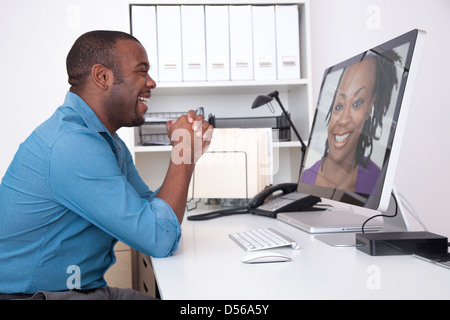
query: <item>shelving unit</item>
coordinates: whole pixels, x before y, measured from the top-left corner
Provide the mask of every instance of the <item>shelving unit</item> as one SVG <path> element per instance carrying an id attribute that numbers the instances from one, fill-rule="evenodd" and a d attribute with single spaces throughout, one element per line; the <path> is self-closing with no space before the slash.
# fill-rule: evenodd
<path id="1" fill-rule="evenodd" d="M 224 1 L 213 0 L 202 4 L 213 5 L 297 5 L 299 10 L 300 62 L 301 78 L 292 80 L 264 80 L 173 82 L 157 82 L 157 88 L 152 91 L 152 97 L 149 104 L 149 112 L 176 111 L 195 109 L 203 106 L 206 116 L 212 114 L 218 117 L 246 117 L 273 116 L 269 109 L 264 107 L 252 110 L 251 105 L 257 95 L 266 94 L 275 90 L 279 91 L 281 100 L 288 111 L 300 134 L 306 144 L 313 115 L 311 80 L 309 8 L 309 0 L 287 1 L 242 1 L 238 0 Z M 160 186 L 165 175 L 165 168 L 168 164 L 170 157 L 171 146 L 140 146 L 139 133 L 138 128 L 123 128 L 120 134 L 126 141 L 134 157 L 136 166 L 144 180 L 153 190 Z M 274 148 L 278 148 L 279 160 L 279 171 L 274 176 L 274 183 L 297 181 L 298 177 L 301 152 L 299 143 L 292 131 L 291 136 L 294 141 L 274 143 Z M 186 0 L 172 1 L 146 1 L 136 0 L 130 5 L 203 5 L 197 1 Z M 275 115 L 281 115 L 281 110 L 274 101 Z M 157 48 L 145 48 L 149 51 Z"/>

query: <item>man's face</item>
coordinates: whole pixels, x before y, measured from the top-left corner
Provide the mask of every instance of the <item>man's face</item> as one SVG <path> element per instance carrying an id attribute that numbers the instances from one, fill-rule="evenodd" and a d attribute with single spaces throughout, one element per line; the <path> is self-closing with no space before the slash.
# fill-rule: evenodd
<path id="1" fill-rule="evenodd" d="M 117 50 L 116 53 L 118 63 L 121 68 L 121 81 L 115 81 L 111 88 L 108 109 L 110 111 L 109 118 L 119 127 L 125 127 L 138 126 L 143 124 L 145 120 L 144 115 L 148 108 L 146 104 L 149 100 L 151 96 L 151 90 L 157 86 L 148 73 L 149 67 L 149 63 L 146 52 L 142 45 L 135 41 L 131 40 L 119 40 L 116 45 Z"/>

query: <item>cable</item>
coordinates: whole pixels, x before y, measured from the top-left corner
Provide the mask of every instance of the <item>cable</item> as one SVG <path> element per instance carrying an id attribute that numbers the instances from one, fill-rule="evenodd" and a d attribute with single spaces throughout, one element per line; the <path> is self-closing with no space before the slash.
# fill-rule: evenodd
<path id="1" fill-rule="evenodd" d="M 208 212 L 206 213 L 188 216 L 187 219 L 191 221 L 201 221 L 208 220 L 221 217 L 238 214 L 249 214 L 248 207 L 246 206 L 244 207 L 238 207 L 224 210 L 220 210 Z"/>
<path id="2" fill-rule="evenodd" d="M 393 192 L 391 194 L 395 202 L 396 207 L 395 208 L 395 214 L 391 216 L 383 214 L 378 214 L 373 216 L 369 218 L 363 223 L 362 228 L 362 233 L 366 233 L 364 231 L 364 228 L 367 222 L 368 222 L 374 218 L 379 217 L 385 217 L 392 218 L 397 216 L 398 210 L 398 203 L 396 198 Z"/>

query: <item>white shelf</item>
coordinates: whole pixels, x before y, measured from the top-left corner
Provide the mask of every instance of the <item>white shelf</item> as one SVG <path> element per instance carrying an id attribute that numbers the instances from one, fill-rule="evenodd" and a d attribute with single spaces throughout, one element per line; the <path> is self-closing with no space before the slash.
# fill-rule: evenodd
<path id="1" fill-rule="evenodd" d="M 219 118 L 262 117 L 275 115 L 267 108 L 251 109 L 252 103 L 257 96 L 277 90 L 280 94 L 280 98 L 306 143 L 314 112 L 312 104 L 311 58 L 310 49 L 311 45 L 310 32 L 309 0 L 258 0 L 254 1 L 242 0 L 213 0 L 204 2 L 193 0 L 133 0 L 129 4 L 150 5 L 241 5 L 299 5 L 300 67 L 300 79 L 285 80 L 263 80 L 191 81 L 169 82 L 157 81 L 157 87 L 152 92 L 152 97 L 149 107 L 149 112 L 176 112 L 203 107 L 206 115 L 211 114 Z M 159 168 L 166 165 L 172 146 L 163 145 L 151 146 L 144 146 L 140 145 L 139 133 L 137 128 L 132 128 L 128 134 L 130 138 L 127 144 L 135 157 L 136 165 L 143 179 L 151 188 L 156 189 L 164 179 L 164 172 Z M 273 142 L 273 148 L 278 150 L 280 155 L 280 171 L 274 175 L 274 183 L 298 180 L 299 156 L 301 145 L 299 141 Z M 275 102 L 273 106 L 277 115 L 282 113 Z M 148 50 L 156 50 L 155 47 Z"/>
<path id="2" fill-rule="evenodd" d="M 273 145 L 274 148 L 300 148 L 301 146 L 300 142 L 298 141 L 288 141 L 284 142 L 274 142 Z"/>
<path id="3" fill-rule="evenodd" d="M 136 153 L 153 152 L 169 152 L 173 149 L 171 145 L 157 145 L 147 146 L 137 145 L 134 150 Z M 273 145 L 274 148 L 300 148 L 301 146 L 300 142 L 298 141 L 285 141 L 281 142 L 274 142 Z"/>
<path id="4" fill-rule="evenodd" d="M 160 145 L 148 146 L 136 145 L 134 150 L 136 153 L 151 152 L 169 152 L 172 150 L 172 146 L 170 145 Z"/>
<path id="5" fill-rule="evenodd" d="M 154 92 L 155 95 L 174 95 L 197 94 L 202 94 L 206 92 L 209 94 L 218 94 L 237 93 L 255 94 L 269 92 L 276 90 L 281 91 L 287 91 L 294 90 L 301 86 L 310 85 L 310 79 L 296 79 L 294 80 L 283 80 L 261 81 L 250 80 L 246 81 L 230 81 L 184 82 L 158 82 L 157 87 Z"/>

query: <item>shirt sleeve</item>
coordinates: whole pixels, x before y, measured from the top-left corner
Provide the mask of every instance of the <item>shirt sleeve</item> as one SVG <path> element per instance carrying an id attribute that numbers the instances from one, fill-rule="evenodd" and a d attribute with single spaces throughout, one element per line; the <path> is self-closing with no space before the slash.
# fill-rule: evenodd
<path id="1" fill-rule="evenodd" d="M 127 178 L 120 170 L 117 164 L 117 159 L 106 141 L 100 136 L 90 131 L 82 132 L 68 133 L 59 138 L 52 147 L 49 166 L 49 184 L 54 200 L 69 209 L 119 240 L 139 251 L 152 256 L 159 257 L 169 256 L 176 251 L 181 235 L 181 228 L 177 218 L 170 206 L 163 200 L 153 196 L 157 193 L 146 192 L 144 187 L 139 183 L 141 190 L 137 191 Z M 136 176 L 131 180 L 136 186 Z M 143 198 L 140 194 L 145 194 L 148 198 Z"/>

